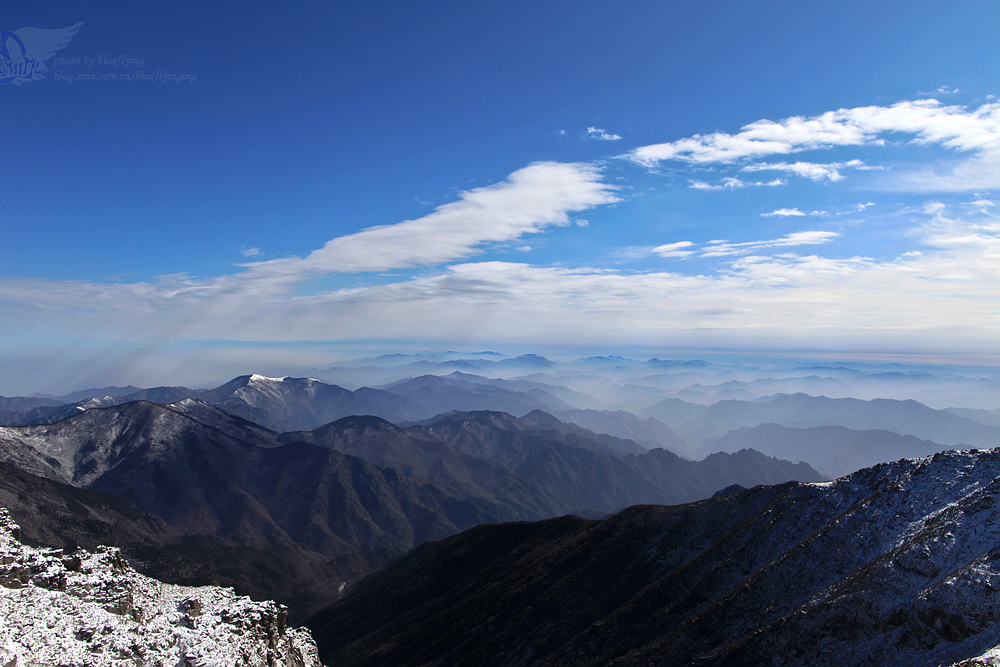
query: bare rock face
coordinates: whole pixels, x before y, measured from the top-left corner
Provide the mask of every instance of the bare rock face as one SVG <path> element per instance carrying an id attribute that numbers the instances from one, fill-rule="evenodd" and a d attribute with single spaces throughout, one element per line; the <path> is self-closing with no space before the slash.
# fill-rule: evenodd
<path id="1" fill-rule="evenodd" d="M 37 549 L 19 543 L 19 529 L 5 508 L 0 508 L 0 667 L 26 667 L 30 665 L 73 665 L 77 667 L 130 666 L 226 667 L 236 665 L 260 667 L 320 667 L 315 643 L 307 629 L 285 627 L 286 610 L 275 602 L 258 602 L 236 595 L 231 589 L 215 587 L 188 587 L 165 584 L 135 572 L 114 547 L 100 547 L 93 553 L 64 554 L 61 550 Z"/>

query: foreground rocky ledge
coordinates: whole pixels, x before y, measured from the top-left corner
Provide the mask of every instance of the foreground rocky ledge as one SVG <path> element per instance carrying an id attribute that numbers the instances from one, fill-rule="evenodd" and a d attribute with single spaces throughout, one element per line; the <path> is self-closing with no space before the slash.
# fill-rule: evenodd
<path id="1" fill-rule="evenodd" d="M 216 667 L 249 666 L 320 667 L 316 646 L 307 629 L 285 627 L 285 608 L 273 602 L 258 602 L 236 595 L 232 589 L 215 587 L 188 587 L 165 584 L 137 573 L 122 557 L 117 548 L 99 547 L 95 553 L 66 554 L 59 550 L 30 548 L 19 543 L 19 529 L 5 508 L 0 508 L 0 667 L 25 667 L 31 665 L 97 666 L 181 666 Z"/>

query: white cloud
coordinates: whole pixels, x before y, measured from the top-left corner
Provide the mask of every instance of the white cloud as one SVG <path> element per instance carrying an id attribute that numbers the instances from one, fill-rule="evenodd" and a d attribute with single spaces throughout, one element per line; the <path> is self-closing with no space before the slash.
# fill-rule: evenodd
<path id="1" fill-rule="evenodd" d="M 720 185 L 713 185 L 700 181 L 690 181 L 689 188 L 708 191 L 729 190 L 747 187 L 771 187 L 785 185 L 787 182 L 781 179 L 776 179 L 766 182 L 746 182 L 734 177 L 724 177 Z"/>
<path id="2" fill-rule="evenodd" d="M 457 201 L 440 206 L 424 217 L 391 225 L 374 227 L 329 241 L 326 245 L 303 258 L 288 258 L 248 264 L 248 277 L 283 282 L 296 282 L 313 275 L 375 271 L 436 265 L 477 254 L 479 245 L 515 240 L 526 234 L 539 232 L 549 226 L 570 224 L 569 213 L 615 202 L 614 187 L 602 182 L 600 172 L 591 165 L 539 162 L 514 172 L 504 182 L 463 192 Z"/>
<path id="3" fill-rule="evenodd" d="M 718 132 L 706 135 L 696 135 L 671 142 L 640 147 L 623 156 L 651 169 L 663 161 L 670 160 L 700 165 L 719 164 L 734 164 L 747 160 L 834 147 L 883 145 L 889 137 L 899 134 L 913 135 L 912 143 L 937 145 L 973 155 L 952 165 L 897 174 L 881 183 L 884 189 L 927 191 L 965 191 L 1000 187 L 1000 104 L 990 103 L 973 110 L 958 105 L 946 106 L 935 99 L 900 102 L 888 107 L 871 106 L 837 110 L 811 117 L 792 117 L 780 121 L 760 120 L 745 126 L 736 134 Z M 808 177 L 831 178 L 833 171 L 814 170 L 810 167 L 787 165 L 789 170 L 799 169 Z"/>
<path id="4" fill-rule="evenodd" d="M 852 276 L 874 264 L 870 258 L 855 257 L 847 259 L 837 259 L 821 257 L 814 255 L 802 257 L 795 255 L 784 255 L 775 257 L 749 256 L 734 261 L 730 270 L 733 274 L 748 278 L 756 285 L 797 285 L 807 281 L 815 281 L 825 278 L 831 280 Z"/>
<path id="5" fill-rule="evenodd" d="M 932 91 L 919 91 L 917 94 L 921 96 L 944 95 L 952 95 L 960 93 L 960 89 L 954 88 L 947 86 L 942 86 Z"/>
<path id="6" fill-rule="evenodd" d="M 780 238 L 766 241 L 756 241 L 737 243 L 731 243 L 724 241 L 716 241 L 710 242 L 700 255 L 706 257 L 721 257 L 739 255 L 744 255 L 761 248 L 784 247 L 805 245 L 824 244 L 840 236 L 837 232 L 817 231 L 804 231 L 792 233 Z"/>
<path id="7" fill-rule="evenodd" d="M 78 350 L 100 346 L 102 367 L 134 369 L 167 364 L 161 350 L 174 349 L 180 364 L 207 358 L 198 341 L 262 342 L 273 346 L 285 341 L 447 341 L 533 344 L 542 339 L 568 345 L 661 344 L 667 335 L 674 345 L 783 348 L 801 346 L 817 349 L 994 353 L 1000 330 L 995 304 L 1000 302 L 1000 223 L 985 215 L 969 221 L 951 215 L 948 208 L 931 201 L 925 222 L 910 237 L 924 245 L 887 262 L 864 257 L 838 258 L 796 254 L 796 248 L 831 242 L 837 233 L 811 229 L 763 241 L 738 243 L 717 239 L 701 248 L 685 240 L 645 250 L 669 254 L 692 252 L 721 258 L 721 270 L 694 275 L 669 272 L 629 273 L 598 268 L 555 268 L 503 262 L 461 263 L 396 282 L 332 288 L 312 294 L 268 291 L 244 274 L 206 281 L 179 274 L 148 283 L 113 284 L 0 277 L 0 315 L 10 336 L 26 341 L 3 358 L 24 355 L 34 341 L 55 335 L 81 341 L 49 361 L 61 378 L 68 370 L 86 372 L 95 366 L 94 357 Z M 259 349 L 245 350 L 243 363 L 257 363 Z M 186 353 L 170 347 L 173 340 L 188 346 Z M 43 363 L 33 371 L 43 375 L 49 371 Z"/>
<path id="8" fill-rule="evenodd" d="M 805 231 L 803 232 L 796 232 L 769 243 L 776 246 L 787 246 L 825 243 L 841 235 L 835 232 L 819 231 Z"/>
<path id="9" fill-rule="evenodd" d="M 127 343 L 138 340 L 151 351 L 177 340 L 232 338 L 243 340 L 267 339 L 280 327 L 288 330 L 273 340 L 308 338 L 323 340 L 332 332 L 321 333 L 318 322 L 337 327 L 347 311 L 330 312 L 329 303 L 351 302 L 347 294 L 375 294 L 360 281 L 357 287 L 307 296 L 318 287 L 303 289 L 310 279 L 338 273 L 375 272 L 419 266 L 433 266 L 477 253 L 480 245 L 509 242 L 551 226 L 569 224 L 570 213 L 617 201 L 612 187 L 602 182 L 599 172 L 591 165 L 535 163 L 510 175 L 504 182 L 463 192 L 457 201 L 439 207 L 425 217 L 393 225 L 372 228 L 333 240 L 304 258 L 288 258 L 248 264 L 241 273 L 206 280 L 181 274 L 160 277 L 157 281 L 115 285 L 8 279 L 0 290 L 0 319 L 8 323 L 8 332 L 25 327 L 49 331 L 62 330 L 71 337 L 87 330 L 99 338 Z M 79 315 L 81 328 L 62 326 Z M 361 305 L 353 305 L 354 313 L 365 310 Z"/>
<path id="10" fill-rule="evenodd" d="M 262 253 L 261 249 L 257 247 L 254 248 L 244 249 L 240 251 L 242 256 L 247 257 L 256 257 L 261 255 Z"/>
<path id="11" fill-rule="evenodd" d="M 936 248 L 952 250 L 970 250 L 982 253 L 984 257 L 990 258 L 1000 263 L 1000 222 L 989 218 L 974 222 L 970 222 L 948 217 L 946 207 L 937 202 L 932 202 L 926 206 L 925 210 L 932 215 L 931 219 L 916 230 L 925 244 Z"/>
<path id="12" fill-rule="evenodd" d="M 769 213 L 761 213 L 762 217 L 771 217 L 778 216 L 782 217 L 797 216 L 803 216 L 807 215 L 796 208 L 781 208 L 783 209 L 778 209 Z"/>
<path id="13" fill-rule="evenodd" d="M 593 127 L 587 127 L 587 137 L 590 138 L 607 141 L 617 141 L 622 139 L 621 135 L 607 133 L 604 129 Z"/>
<path id="14" fill-rule="evenodd" d="M 682 241 L 658 246 L 653 248 L 652 252 L 664 258 L 687 258 L 695 253 L 685 249 L 694 246 L 694 243 L 687 241 Z"/>
<path id="15" fill-rule="evenodd" d="M 844 178 L 840 171 L 845 168 L 870 169 L 863 161 L 857 159 L 852 161 L 821 164 L 821 163 L 802 162 L 788 163 L 783 162 L 777 163 L 757 163 L 748 165 L 742 168 L 742 171 L 750 172 L 770 170 L 777 170 L 789 172 L 814 181 L 820 181 L 827 180 L 835 182 Z"/>

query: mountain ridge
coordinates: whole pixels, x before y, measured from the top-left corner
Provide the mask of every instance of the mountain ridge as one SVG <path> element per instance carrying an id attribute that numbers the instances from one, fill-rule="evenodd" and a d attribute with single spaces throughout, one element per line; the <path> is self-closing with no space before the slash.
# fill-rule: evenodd
<path id="1" fill-rule="evenodd" d="M 451 665 L 741 665 L 756 664 L 817 665 L 939 665 L 972 658 L 1000 643 L 995 623 L 1000 610 L 994 587 L 1000 583 L 1000 545 L 987 528 L 1000 519 L 1000 451 L 970 450 L 881 464 L 833 482 L 762 487 L 679 506 L 634 506 L 602 521 L 568 517 L 539 522 L 481 526 L 437 543 L 426 544 L 359 584 L 352 594 L 308 621 L 325 661 L 345 665 L 414 665 L 443 659 Z"/>
<path id="2" fill-rule="evenodd" d="M 202 553 L 213 569 L 223 567 L 228 581 L 252 591 L 262 590 L 294 607 L 296 618 L 336 597 L 339 585 L 373 570 L 419 543 L 442 538 L 478 524 L 551 516 L 573 511 L 599 516 L 636 502 L 679 502 L 709 495 L 736 482 L 747 486 L 790 478 L 817 479 L 816 471 L 749 452 L 716 455 L 703 465 L 661 450 L 626 455 L 601 443 L 615 440 L 568 427 L 568 434 L 534 428 L 503 412 L 455 413 L 427 426 L 400 428 L 374 416 L 352 416 L 312 431 L 277 434 L 194 398 L 167 406 L 141 401 L 84 411 L 56 424 L 0 428 L 0 459 L 19 469 L 22 491 L 44 486 L 29 475 L 76 488 L 112 494 L 168 526 L 142 553 L 147 564 L 158 558 L 179 577 L 195 577 L 200 570 L 180 548 Z M 287 572 L 289 597 L 284 600 L 254 578 L 277 568 Z M 317 579 L 310 571 L 328 573 L 331 579 L 311 595 L 304 587 Z M 70 511 L 72 491 L 53 492 L 54 502 Z M 77 524 L 64 539 L 78 539 L 82 528 Z M 237 556 L 230 568 L 224 558 L 242 551 L 250 556 Z M 43 511 L 38 503 L 30 511 Z"/>

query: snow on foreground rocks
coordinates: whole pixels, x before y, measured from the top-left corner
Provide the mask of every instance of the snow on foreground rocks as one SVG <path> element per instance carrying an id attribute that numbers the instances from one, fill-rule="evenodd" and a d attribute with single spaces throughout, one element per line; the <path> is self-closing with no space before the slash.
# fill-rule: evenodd
<path id="1" fill-rule="evenodd" d="M 236 595 L 232 589 L 215 587 L 188 587 L 165 584 L 137 573 L 127 564 L 117 548 L 99 547 L 95 553 L 65 554 L 60 550 L 30 548 L 19 543 L 19 529 L 5 508 L 0 508 L 0 667 L 55 666 L 102 666 L 225 667 L 245 666 L 320 667 L 315 643 L 307 629 L 285 627 L 285 609 L 275 602 L 258 602 Z"/>

